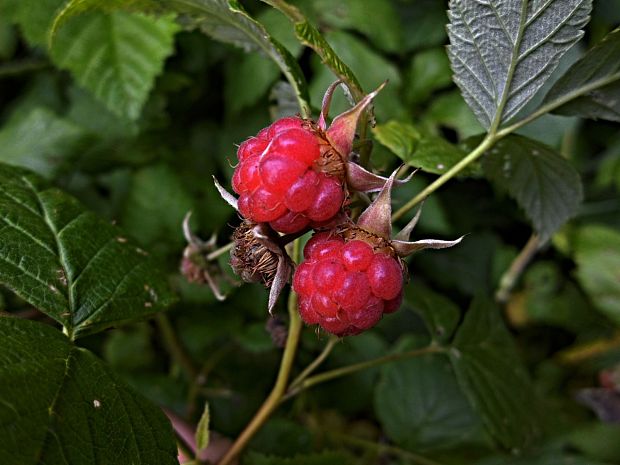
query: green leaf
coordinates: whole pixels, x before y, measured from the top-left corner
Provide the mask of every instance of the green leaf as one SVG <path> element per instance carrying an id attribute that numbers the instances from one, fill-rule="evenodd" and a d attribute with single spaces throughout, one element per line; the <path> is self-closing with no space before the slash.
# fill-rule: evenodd
<path id="1" fill-rule="evenodd" d="M 564 115 L 572 115 L 596 119 L 600 118 L 620 122 L 620 28 L 616 30 L 606 36 L 604 40 L 591 49 L 585 56 L 571 66 L 550 90 L 545 97 L 542 105 L 565 101 L 569 101 L 552 112 Z"/>
<path id="2" fill-rule="evenodd" d="M 294 457 L 288 458 L 265 455 L 256 453 L 249 453 L 242 464 L 247 465 L 351 465 L 354 463 L 351 456 L 342 452 L 337 452 L 325 451 L 321 453 L 302 455 L 295 455 Z"/>
<path id="3" fill-rule="evenodd" d="M 143 168 L 134 174 L 122 218 L 122 226 L 134 237 L 146 246 L 169 244 L 178 248 L 185 242 L 182 232 L 182 221 L 187 212 L 193 209 L 192 197 L 183 181 L 172 169 L 165 165 L 160 164 Z"/>
<path id="4" fill-rule="evenodd" d="M 88 211 L 74 198 L 50 186 L 39 177 L 28 171 L 0 164 L 0 283 L 8 287 L 25 300 L 62 324 L 70 335 L 76 336 L 98 331 L 111 326 L 145 317 L 163 309 L 174 300 L 165 277 L 147 253 L 128 240 L 121 230 Z"/>
<path id="5" fill-rule="evenodd" d="M 512 118 L 535 94 L 550 76 L 564 53 L 583 36 L 582 28 L 587 24 L 592 6 L 592 0 L 551 0 L 544 2 L 529 2 L 525 0 L 499 0 L 491 2 L 481 2 L 474 0 L 450 0 L 448 33 L 450 38 L 448 50 L 456 84 L 460 87 L 464 98 L 484 127 L 493 131 L 502 123 Z"/>
<path id="6" fill-rule="evenodd" d="M 446 30 L 445 26 L 448 20 L 445 6 L 445 2 L 439 2 L 435 0 L 417 0 L 414 2 L 397 2 L 398 14 L 401 20 L 402 27 L 406 28 L 406 33 L 403 38 L 402 48 L 407 51 L 427 48 L 444 44 L 446 40 Z"/>
<path id="7" fill-rule="evenodd" d="M 83 149 L 90 138 L 88 132 L 72 122 L 58 116 L 53 112 L 43 107 L 37 107 L 25 115 L 15 115 L 0 131 L 0 162 L 32 169 L 44 177 L 52 178 L 59 174 L 69 161 Z"/>
<path id="8" fill-rule="evenodd" d="M 461 313 L 459 307 L 446 297 L 414 283 L 405 287 L 405 302 L 417 313 L 423 318 L 433 339 L 440 342 L 446 342 L 450 340 L 459 322 Z"/>
<path id="9" fill-rule="evenodd" d="M 25 465 L 70 463 L 74 465 L 101 463 L 177 464 L 177 453 L 172 428 L 160 409 L 132 390 L 100 360 L 87 350 L 74 346 L 69 340 L 53 327 L 22 319 L 0 318 L 0 375 L 3 387 L 0 393 L 0 435 L 2 439 L 0 462 L 4 465 Z"/>
<path id="10" fill-rule="evenodd" d="M 574 247 L 577 266 L 577 278 L 598 309 L 617 324 L 620 324 L 620 232 L 601 225 L 588 225 L 578 230 L 575 239 Z"/>
<path id="11" fill-rule="evenodd" d="M 449 86 L 451 83 L 450 63 L 444 48 L 434 48 L 420 52 L 414 56 L 409 67 L 409 77 L 406 89 L 407 95 L 409 99 L 412 103 L 419 103 L 424 101 L 431 95 L 433 91 Z"/>
<path id="12" fill-rule="evenodd" d="M 449 128 L 455 131 L 458 135 L 460 140 L 479 134 L 485 130 L 482 127 L 471 110 L 461 96 L 457 89 L 449 92 L 444 92 L 433 98 L 431 103 L 427 111 L 423 117 L 423 121 L 437 128 Z"/>
<path id="13" fill-rule="evenodd" d="M 51 52 L 52 59 L 61 68 L 71 71 L 77 81 L 91 92 L 112 111 L 119 116 L 135 120 L 139 117 L 143 106 L 154 84 L 156 76 L 160 74 L 163 68 L 164 61 L 173 51 L 174 36 L 179 28 L 171 17 L 162 16 L 156 19 L 139 14 L 117 11 L 109 13 L 92 12 L 73 18 L 64 25 L 55 38 Z"/>
<path id="14" fill-rule="evenodd" d="M 528 374 L 519 357 L 513 341 L 500 318 L 499 309 L 489 301 L 479 298 L 473 301 L 456 335 L 450 354 L 450 358 L 458 380 L 474 408 L 480 415 L 489 433 L 504 447 L 517 450 L 532 444 L 535 439 L 542 433 L 540 405 Z"/>
<path id="15" fill-rule="evenodd" d="M 391 2 L 387 0 L 315 0 L 312 5 L 315 11 L 320 17 L 320 24 L 324 23 L 336 29 L 354 29 L 369 37 L 374 44 L 383 49 L 390 52 L 400 52 L 403 37 L 403 33 L 399 18 Z"/>
<path id="16" fill-rule="evenodd" d="M 549 238 L 559 227 L 576 214 L 581 203 L 583 195 L 581 181 L 579 175 L 566 159 L 549 147 L 538 142 L 521 136 L 510 135 L 496 144 L 483 160 L 483 169 L 486 176 L 502 188 L 505 188 L 523 209 L 543 241 Z"/>
<path id="17" fill-rule="evenodd" d="M 0 0 L 0 10 L 7 10 L 9 19 L 19 25 L 28 43 L 35 46 L 44 46 L 47 44 L 48 32 L 53 18 L 61 9 L 66 0 Z"/>
<path id="18" fill-rule="evenodd" d="M 480 423 L 458 385 L 447 358 L 442 355 L 431 354 L 388 364 L 383 369 L 381 379 L 375 390 L 375 411 L 388 437 L 403 447 L 413 450 L 446 449 L 469 440 L 479 431 Z M 399 350 L 411 349 L 415 346 L 409 341 L 399 345 Z"/>
<path id="19" fill-rule="evenodd" d="M 411 124 L 393 120 L 381 125 L 376 125 L 373 129 L 373 133 L 377 140 L 409 165 L 430 173 L 442 174 L 462 159 L 467 154 L 458 147 L 451 144 L 440 137 L 424 133 Z"/>
<path id="20" fill-rule="evenodd" d="M 196 428 L 195 439 L 198 451 L 202 451 L 208 447 L 209 443 L 210 435 L 209 437 L 210 418 L 209 405 L 206 401 L 203 412 Z"/>
<path id="21" fill-rule="evenodd" d="M 255 104 L 259 99 L 265 95 L 279 75 L 279 71 L 273 62 L 260 54 L 253 53 L 240 56 L 238 60 L 230 61 L 226 71 L 225 91 L 226 105 L 226 111 L 232 114 L 237 114 L 245 107 Z M 248 85 L 248 76 L 252 76 L 252 85 Z"/>

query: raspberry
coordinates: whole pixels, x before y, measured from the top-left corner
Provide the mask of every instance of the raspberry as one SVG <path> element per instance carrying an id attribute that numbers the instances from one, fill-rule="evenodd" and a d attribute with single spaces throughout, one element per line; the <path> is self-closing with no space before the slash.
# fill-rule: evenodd
<path id="1" fill-rule="evenodd" d="M 313 124 L 298 117 L 286 117 L 275 122 L 270 126 L 260 131 L 256 136 L 242 143 L 237 152 L 239 163 L 235 170 L 232 181 L 233 188 L 240 196 L 238 203 L 239 212 L 247 219 L 254 222 L 268 222 L 274 230 L 286 234 L 295 233 L 329 220 L 339 213 L 345 199 L 343 184 L 341 180 L 325 171 L 325 163 L 317 163 L 327 143 Z"/>
<path id="2" fill-rule="evenodd" d="M 304 260 L 298 267 L 293 278 L 293 287 L 299 295 L 299 308 L 302 319 L 308 324 L 318 324 L 328 332 L 341 336 L 357 334 L 372 327 L 379 322 L 383 314 L 396 311 L 402 302 L 403 272 L 399 260 L 388 254 L 385 248 L 371 246 L 368 242 L 356 239 L 344 239 L 335 232 L 321 232 L 316 234 L 309 240 L 304 249 Z"/>

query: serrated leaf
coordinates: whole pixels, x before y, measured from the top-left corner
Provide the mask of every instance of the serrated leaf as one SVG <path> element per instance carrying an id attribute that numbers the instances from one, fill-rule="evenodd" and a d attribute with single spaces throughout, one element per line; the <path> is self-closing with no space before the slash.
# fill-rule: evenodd
<path id="1" fill-rule="evenodd" d="M 500 318 L 499 308 L 483 298 L 477 298 L 472 303 L 456 335 L 450 354 L 450 358 L 459 382 L 474 408 L 480 415 L 489 433 L 504 447 L 517 450 L 532 444 L 542 433 L 541 418 L 541 407 L 529 377 L 518 355 L 512 339 Z"/>
<path id="2" fill-rule="evenodd" d="M 195 437 L 196 444 L 199 452 L 207 448 L 209 444 L 210 435 L 209 434 L 210 420 L 210 416 L 209 405 L 206 401 L 204 408 L 203 413 L 196 428 Z"/>
<path id="3" fill-rule="evenodd" d="M 378 141 L 409 165 L 430 173 L 443 174 L 463 158 L 467 154 L 459 148 L 440 137 L 425 133 L 410 124 L 393 120 L 384 124 L 375 126 L 372 130 L 373 134 Z M 471 169 L 464 173 L 472 173 Z"/>
<path id="4" fill-rule="evenodd" d="M 36 175 L 28 171 L 0 164 L 0 282 L 34 306 L 62 324 L 70 335 L 75 337 L 148 316 L 163 309 L 174 300 L 164 274 L 159 271 L 156 263 L 146 253 L 127 238 L 121 230 L 88 211 L 74 198 L 49 185 Z"/>
<path id="5" fill-rule="evenodd" d="M 90 138 L 89 133 L 79 126 L 57 115 L 45 107 L 37 107 L 25 115 L 15 115 L 0 131 L 0 162 L 32 169 L 44 177 L 51 178 L 59 174 L 69 161 L 83 149 Z"/>
<path id="6" fill-rule="evenodd" d="M 546 240 L 563 224 L 577 213 L 583 197 L 583 191 L 579 174 L 568 161 L 549 147 L 538 142 L 518 135 L 510 135 L 496 144 L 483 160 L 482 164 L 485 175 L 500 187 L 506 189 L 516 200 L 532 223 L 542 241 Z"/>
<path id="7" fill-rule="evenodd" d="M 574 64 L 565 73 L 550 90 L 545 97 L 542 105 L 565 101 L 569 102 L 552 111 L 559 114 L 584 117 L 597 119 L 598 118 L 620 122 L 620 28 L 616 30 L 606 36 L 604 40 L 591 49 L 587 54 Z"/>
<path id="8" fill-rule="evenodd" d="M 479 421 L 458 385 L 454 374 L 446 357 L 442 355 L 431 354 L 392 363 L 383 368 L 380 381 L 375 390 L 375 407 L 376 413 L 388 437 L 403 447 L 415 451 L 437 449 L 447 449 L 472 438 L 480 426 Z M 412 344 L 401 344 L 400 350 L 411 348 Z"/>
<path id="9" fill-rule="evenodd" d="M 70 463 L 74 465 L 90 465 L 95 463 L 178 464 L 175 440 L 170 424 L 159 408 L 131 389 L 91 352 L 73 345 L 69 340 L 53 327 L 26 320 L 0 317 L 0 376 L 2 383 L 0 394 L 0 435 L 2 439 L 0 450 L 0 462 L 4 465 L 25 465 Z"/>
<path id="10" fill-rule="evenodd" d="M 115 114 L 134 120 L 139 117 L 143 106 L 154 84 L 156 76 L 162 72 L 164 60 L 173 52 L 174 35 L 179 28 L 172 18 L 164 16 L 155 19 L 140 14 L 115 11 L 110 13 L 92 12 L 73 18 L 64 25 L 55 38 L 51 52 L 52 59 L 61 68 L 71 71 L 77 82 L 89 90 Z"/>
<path id="11" fill-rule="evenodd" d="M 502 123 L 512 118 L 536 93 L 555 69 L 561 57 L 583 34 L 582 28 L 587 24 L 592 5 L 592 0 L 494 0 L 483 2 L 472 0 L 450 0 L 448 33 L 450 40 L 448 51 L 454 73 L 454 80 L 460 88 L 465 99 L 485 128 L 495 130 Z"/>
<path id="12" fill-rule="evenodd" d="M 577 264 L 577 278 L 598 309 L 618 325 L 620 323 L 620 233 L 613 229 L 602 225 L 589 225 L 580 229 L 576 234 L 574 247 L 575 251 L 575 260 Z"/>

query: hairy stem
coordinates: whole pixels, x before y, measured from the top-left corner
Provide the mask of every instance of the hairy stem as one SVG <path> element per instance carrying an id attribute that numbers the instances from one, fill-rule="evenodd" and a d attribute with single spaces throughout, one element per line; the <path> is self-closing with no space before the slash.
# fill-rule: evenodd
<path id="1" fill-rule="evenodd" d="M 286 391 L 290 374 L 295 357 L 299 341 L 302 325 L 300 317 L 297 309 L 297 295 L 291 290 L 288 303 L 288 311 L 290 320 L 287 339 L 275 384 L 271 392 L 255 415 L 219 463 L 219 465 L 229 465 L 238 455 L 244 448 L 251 439 L 267 420 L 280 403 L 280 401 Z M 299 261 L 301 249 L 300 241 L 298 239 L 294 244 L 293 258 L 295 262 Z"/>
<path id="2" fill-rule="evenodd" d="M 206 256 L 206 261 L 211 261 L 226 253 L 231 250 L 234 246 L 234 242 L 231 242 L 210 253 Z"/>
<path id="3" fill-rule="evenodd" d="M 163 313 L 160 313 L 155 316 L 155 320 L 162 337 L 164 345 L 166 349 L 172 357 L 175 362 L 178 363 L 186 374 L 189 380 L 192 381 L 196 378 L 198 371 L 186 350 L 177 336 L 167 316 Z"/>
<path id="4" fill-rule="evenodd" d="M 536 234 L 532 234 L 525 246 L 511 264 L 507 271 L 502 275 L 498 289 L 495 295 L 496 300 L 501 303 L 506 303 L 509 299 L 512 291 L 519 278 L 529 263 L 541 246 L 540 240 Z"/>
<path id="5" fill-rule="evenodd" d="M 447 350 L 443 347 L 431 345 L 424 348 L 412 350 L 406 352 L 390 354 L 385 356 L 327 371 L 323 373 L 310 377 L 299 383 L 296 388 L 288 391 L 283 400 L 290 398 L 307 389 L 318 384 L 353 373 L 394 361 L 423 355 L 431 353 L 441 353 Z"/>

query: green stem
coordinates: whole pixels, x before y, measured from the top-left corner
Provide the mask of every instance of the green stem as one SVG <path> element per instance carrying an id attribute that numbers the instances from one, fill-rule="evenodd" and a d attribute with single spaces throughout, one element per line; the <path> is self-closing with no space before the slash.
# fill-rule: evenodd
<path id="1" fill-rule="evenodd" d="M 34 58 L 11 62 L 0 65 L 0 78 L 9 77 L 13 77 L 28 73 L 45 69 L 51 66 L 48 61 Z"/>
<path id="2" fill-rule="evenodd" d="M 335 345 L 340 339 L 335 336 L 331 335 L 322 351 L 290 384 L 289 391 L 294 389 L 319 367 L 323 361 L 327 358 L 335 346 Z"/>
<path id="3" fill-rule="evenodd" d="M 387 453 L 396 456 L 409 462 L 420 465 L 442 465 L 437 462 L 412 452 L 387 444 L 379 443 L 336 432 L 329 432 L 330 439 L 350 445 L 354 447 L 358 447 L 379 453 Z"/>
<path id="4" fill-rule="evenodd" d="M 285 393 L 298 346 L 302 325 L 300 317 L 297 309 L 297 296 L 295 292 L 291 291 L 288 303 L 288 311 L 290 320 L 287 339 L 280 365 L 278 375 L 274 386 L 271 392 L 255 415 L 221 460 L 218 465 L 230 465 L 251 439 L 267 420 L 279 405 L 281 399 Z M 294 245 L 293 259 L 296 263 L 300 260 L 301 250 L 300 240 L 295 240 Z"/>
<path id="5" fill-rule="evenodd" d="M 519 254 L 513 261 L 508 269 L 501 278 L 499 287 L 495 295 L 497 301 L 501 303 L 506 303 L 510 297 L 513 288 L 526 267 L 539 249 L 541 245 L 539 238 L 536 234 L 532 234 L 529 240 Z"/>
<path id="6" fill-rule="evenodd" d="M 167 316 L 163 313 L 160 313 L 155 316 L 155 320 L 162 337 L 164 345 L 176 363 L 178 363 L 185 372 L 189 380 L 194 381 L 199 371 L 195 367 L 190 357 L 177 336 Z"/>
<path id="7" fill-rule="evenodd" d="M 211 261 L 226 253 L 231 250 L 234 246 L 234 242 L 231 242 L 210 253 L 206 256 L 206 261 Z"/>
<path id="8" fill-rule="evenodd" d="M 470 164 L 476 160 L 481 156 L 498 140 L 497 136 L 487 135 L 477 147 L 446 172 L 409 201 L 392 215 L 392 220 L 395 221 L 399 219 L 411 209 L 455 176 Z"/>
<path id="9" fill-rule="evenodd" d="M 349 365 L 328 371 L 308 378 L 298 384 L 296 388 L 288 391 L 282 400 L 288 399 L 307 389 L 318 384 L 356 372 L 384 364 L 390 362 L 407 358 L 419 356 L 431 353 L 441 353 L 447 350 L 441 346 L 431 345 L 423 348 L 400 353 L 396 353 L 377 358 L 371 360 Z"/>

